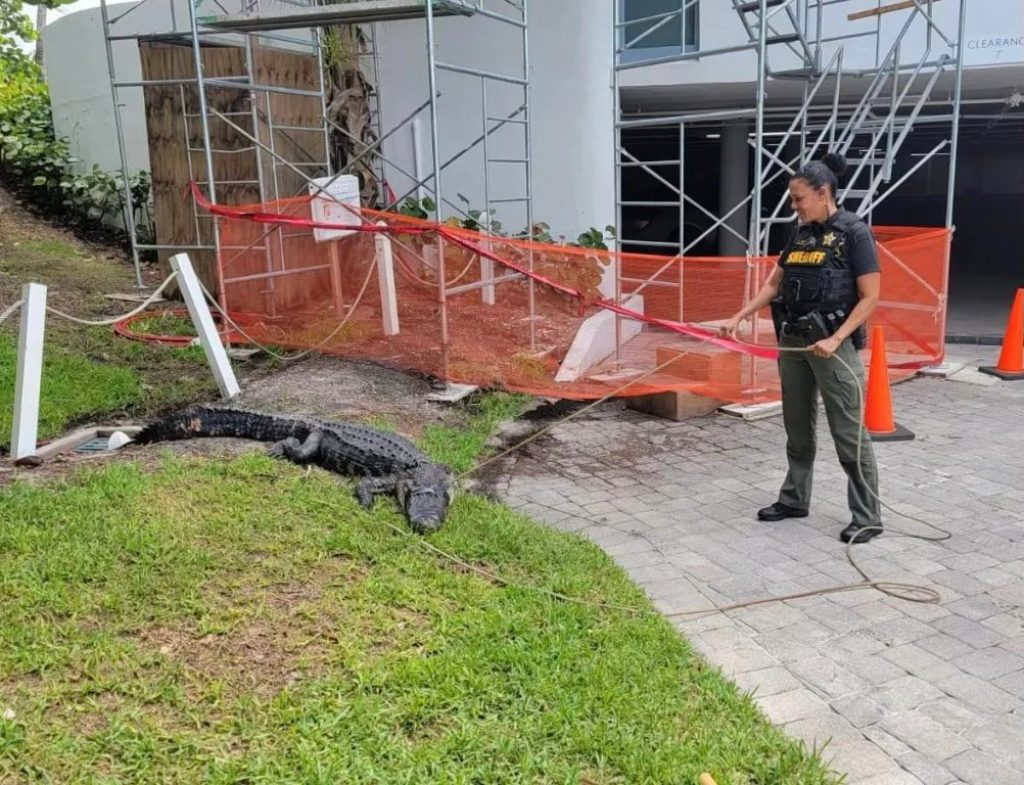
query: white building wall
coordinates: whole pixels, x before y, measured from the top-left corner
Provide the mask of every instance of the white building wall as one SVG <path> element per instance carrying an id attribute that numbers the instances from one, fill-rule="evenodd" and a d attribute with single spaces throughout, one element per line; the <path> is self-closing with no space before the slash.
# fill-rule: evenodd
<path id="1" fill-rule="evenodd" d="M 56 20 L 45 28 L 43 34 L 47 63 L 47 73 L 55 132 L 69 140 L 72 155 L 78 160 L 74 168 L 80 172 L 90 171 L 95 163 L 108 172 L 121 170 L 100 8 L 79 11 Z M 131 171 L 150 168 L 142 89 L 121 90 L 125 143 Z M 134 41 L 119 41 L 114 43 L 113 51 L 119 80 L 137 81 L 142 78 L 137 46 Z M 163 7 L 154 1 L 135 11 L 132 16 L 152 13 Z M 107 6 L 112 17 L 122 13 L 133 5 L 127 3 Z"/>
<path id="2" fill-rule="evenodd" d="M 574 239 L 580 231 L 613 223 L 614 205 L 612 59 L 612 14 L 595 13 L 593 0 L 530 0 L 529 21 L 534 220 L 549 223 L 553 233 Z M 425 25 L 418 21 L 380 25 L 377 39 L 381 68 L 381 104 L 385 129 L 395 125 L 428 99 Z M 523 74 L 521 31 L 493 20 L 477 16 L 470 19 L 439 19 L 436 23 L 436 58 L 442 62 L 519 77 Z M 446 162 L 484 134 L 481 78 L 441 71 L 437 74 L 440 161 Z M 483 148 L 477 147 L 444 170 L 441 179 L 442 196 L 460 209 L 467 206 L 456 194 L 465 196 L 474 209 L 485 208 Z M 398 165 L 387 168 L 387 181 L 398 198 L 413 190 L 417 168 L 412 123 L 384 143 L 385 155 Z M 491 198 L 512 198 L 526 194 L 523 165 L 502 163 L 490 165 Z M 525 158 L 524 126 L 510 123 L 488 137 L 489 158 Z M 487 80 L 488 115 L 503 118 L 523 104 L 522 87 Z M 419 113 L 419 167 L 425 177 L 433 172 L 429 109 Z M 521 204 L 497 204 L 494 208 L 504 230 L 516 232 L 526 227 L 526 212 Z M 442 215 L 458 214 L 454 206 L 443 205 Z"/>

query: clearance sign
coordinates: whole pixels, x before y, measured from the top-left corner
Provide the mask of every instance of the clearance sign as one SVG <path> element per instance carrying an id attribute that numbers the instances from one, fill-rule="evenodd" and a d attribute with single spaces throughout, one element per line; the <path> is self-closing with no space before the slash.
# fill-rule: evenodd
<path id="1" fill-rule="evenodd" d="M 971 64 L 986 64 L 1006 62 L 1019 62 L 1024 61 L 1024 23 L 1019 32 L 995 34 L 979 36 L 965 37 L 964 44 L 964 62 Z"/>

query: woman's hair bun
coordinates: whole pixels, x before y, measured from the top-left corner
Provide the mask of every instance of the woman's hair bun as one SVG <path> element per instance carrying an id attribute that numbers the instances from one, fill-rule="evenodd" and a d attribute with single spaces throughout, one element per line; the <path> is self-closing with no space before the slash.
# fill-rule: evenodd
<path id="1" fill-rule="evenodd" d="M 845 158 L 841 153 L 831 152 L 823 156 L 822 161 L 835 175 L 838 178 L 844 174 L 847 168 L 847 162 Z"/>

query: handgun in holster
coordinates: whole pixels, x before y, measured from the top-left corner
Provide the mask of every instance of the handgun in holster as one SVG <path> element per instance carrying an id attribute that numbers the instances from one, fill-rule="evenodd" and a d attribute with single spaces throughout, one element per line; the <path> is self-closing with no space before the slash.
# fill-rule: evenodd
<path id="1" fill-rule="evenodd" d="M 815 311 L 808 314 L 793 318 L 787 313 L 781 321 L 777 329 L 779 336 L 796 337 L 814 343 L 829 337 L 828 327 L 825 318 L 819 313 Z"/>

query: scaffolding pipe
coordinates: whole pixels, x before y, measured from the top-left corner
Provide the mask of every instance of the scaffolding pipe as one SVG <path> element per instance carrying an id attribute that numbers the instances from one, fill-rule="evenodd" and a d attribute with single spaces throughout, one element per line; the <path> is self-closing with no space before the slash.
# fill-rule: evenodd
<path id="1" fill-rule="evenodd" d="M 956 70 L 953 103 L 949 169 L 948 174 L 946 219 L 946 227 L 952 230 L 954 210 L 956 178 L 956 167 L 958 150 L 962 93 L 963 47 L 963 39 L 966 21 L 966 0 L 960 0 L 958 20 L 958 33 L 956 51 Z"/>
<path id="2" fill-rule="evenodd" d="M 460 151 L 452 156 L 439 167 L 442 171 L 469 152 L 482 142 L 484 136 L 479 136 Z M 389 210 L 401 202 L 418 188 L 433 179 L 436 175 L 430 174 L 414 183 L 412 188 L 408 190 L 401 196 L 392 201 L 384 210 Z M 493 134 L 509 122 L 513 122 L 512 118 L 488 118 L 488 120 L 499 121 L 499 125 L 490 129 L 488 133 Z M 435 200 L 439 208 L 442 199 L 436 187 L 435 190 Z M 513 112 L 513 117 L 526 111 L 526 107 L 522 106 Z"/>
<path id="3" fill-rule="evenodd" d="M 193 3 L 188 2 L 193 49 L 193 60 L 196 73 L 196 87 L 200 109 L 202 133 L 205 150 L 205 159 L 210 203 L 217 204 L 216 187 L 208 119 L 209 109 L 206 98 L 203 72 L 202 57 L 196 9 Z M 219 225 L 215 219 L 211 224 L 215 253 L 218 284 L 217 299 L 223 312 L 227 312 L 226 298 L 223 284 L 224 272 L 222 267 L 219 237 Z M 226 335 L 227 326 L 225 322 L 222 326 L 223 335 Z"/>
<path id="4" fill-rule="evenodd" d="M 621 293 L 622 277 L 621 264 L 622 242 L 622 227 L 621 180 L 622 143 L 621 106 L 619 68 L 620 16 L 621 4 L 616 0 L 612 4 L 613 9 L 612 48 L 613 57 L 612 70 L 613 116 L 613 163 L 615 206 L 615 235 L 612 246 L 613 283 L 615 303 L 621 306 Z M 621 362 L 621 341 L 622 337 L 621 318 L 618 312 L 614 312 L 614 357 L 617 364 Z"/>
<path id="5" fill-rule="evenodd" d="M 531 136 L 532 118 L 529 73 L 529 53 L 528 0 L 522 0 L 522 38 L 525 116 L 524 135 L 525 181 L 527 196 L 526 206 L 527 234 L 532 238 L 533 226 L 532 140 Z M 528 248 L 528 268 L 530 272 L 528 287 L 530 338 L 531 351 L 536 351 L 536 332 L 535 281 L 533 277 L 534 267 L 533 245 Z"/>
<path id="6" fill-rule="evenodd" d="M 755 127 L 755 142 L 756 146 L 752 206 L 748 250 L 751 255 L 756 255 L 760 236 L 760 227 L 762 203 L 762 193 L 764 173 L 762 166 L 762 155 L 764 124 L 766 46 L 767 24 L 765 17 L 767 6 L 767 0 L 759 0 L 760 6 L 757 55 L 758 64 Z"/>
<path id="7" fill-rule="evenodd" d="M 931 150 L 922 156 L 917 162 L 882 194 L 876 199 L 869 201 L 866 199 L 858 209 L 857 213 L 862 216 L 869 211 L 873 211 L 879 205 L 901 185 L 907 180 L 926 163 L 948 145 L 950 144 L 950 140 L 943 140 Z"/>
<path id="8" fill-rule="evenodd" d="M 108 24 L 111 26 L 122 20 L 124 18 L 146 4 L 150 0 L 141 0 L 138 2 L 133 4 L 121 14 L 109 19 Z M 171 5 L 172 11 L 174 6 L 172 1 Z M 103 1 L 105 4 L 105 0 L 101 0 Z"/>
<path id="9" fill-rule="evenodd" d="M 676 15 L 683 17 L 682 28 L 684 36 L 682 40 L 685 41 L 685 13 L 674 11 L 665 15 L 663 19 L 632 40 L 623 45 L 620 52 L 625 51 L 629 49 L 659 30 L 673 20 Z"/>
<path id="10" fill-rule="evenodd" d="M 438 136 L 439 122 L 437 99 L 437 69 L 433 3 L 427 1 L 425 18 L 428 74 L 428 88 L 430 92 L 431 140 L 435 206 L 434 213 L 436 222 L 441 223 L 442 192 L 440 149 Z M 442 378 L 447 379 L 449 367 L 449 338 L 445 264 L 443 240 L 439 234 L 436 241 L 438 259 L 437 290 L 440 312 Z"/>
<path id="11" fill-rule="evenodd" d="M 125 147 L 118 90 L 116 83 L 116 70 L 109 33 L 109 21 L 106 0 L 101 0 L 101 15 L 104 33 L 108 70 L 111 83 L 111 91 L 119 155 L 121 161 L 125 203 L 123 210 L 123 218 L 129 237 L 137 288 L 142 289 L 143 283 L 137 243 L 137 233 L 135 225 L 127 155 Z"/>
<path id="12" fill-rule="evenodd" d="M 685 205 L 687 198 L 685 187 L 685 135 L 686 127 L 685 123 L 679 123 L 679 186 L 678 191 L 680 195 L 679 208 L 679 255 L 678 260 L 679 274 L 678 297 L 678 321 L 683 323 L 684 301 L 683 278 L 685 238 Z M 716 216 L 711 215 L 712 219 Z"/>
<path id="13" fill-rule="evenodd" d="M 262 152 L 255 150 L 255 161 L 258 181 L 258 190 L 261 203 L 266 201 L 265 178 Z M 274 278 L 269 278 L 267 283 L 266 296 L 266 304 L 271 317 L 276 316 L 276 290 Z M 253 46 L 251 35 L 246 35 L 244 52 L 247 72 L 250 76 L 255 73 Z M 254 134 L 258 134 L 259 116 L 256 91 L 249 91 L 250 115 Z M 270 274 L 273 270 L 273 263 L 272 252 L 269 244 L 264 244 L 264 261 L 266 273 Z"/>
<path id="14" fill-rule="evenodd" d="M 623 120 L 616 122 L 616 128 L 630 128 L 655 127 L 663 125 L 670 126 L 680 123 L 702 122 L 729 119 L 733 119 L 756 116 L 757 109 L 737 109 L 735 110 L 720 110 L 688 113 L 686 114 L 637 120 Z"/>

